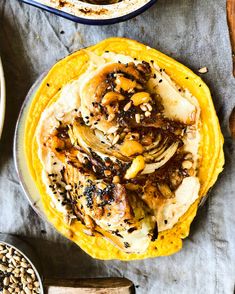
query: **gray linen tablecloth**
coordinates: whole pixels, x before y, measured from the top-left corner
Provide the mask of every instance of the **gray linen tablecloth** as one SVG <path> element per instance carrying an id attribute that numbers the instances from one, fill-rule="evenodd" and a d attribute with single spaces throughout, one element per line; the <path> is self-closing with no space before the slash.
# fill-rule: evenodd
<path id="1" fill-rule="evenodd" d="M 228 117 L 235 103 L 235 80 L 232 76 L 231 63 L 231 53 L 226 22 L 225 0 L 159 0 L 156 5 L 140 16 L 124 23 L 100 27 L 80 25 L 21 3 L 16 0 L 0 0 L 0 45 L 3 64 L 5 71 L 7 90 L 7 106 L 5 126 L 0 145 L 0 232 L 20 235 L 32 245 L 42 261 L 45 277 L 81 277 L 124 276 L 131 279 L 137 286 L 137 293 L 183 293 L 233 293 L 235 281 L 235 174 L 234 146 L 228 132 Z M 124 36 L 141 41 L 168 54 L 196 71 L 199 67 L 207 66 L 209 71 L 203 78 L 211 89 L 216 109 L 219 116 L 225 138 L 226 165 L 224 171 L 212 191 L 208 200 L 193 223 L 190 237 L 185 240 L 183 250 L 173 256 L 134 262 L 104 261 L 94 260 L 73 244 L 61 236 L 49 225 L 40 219 L 29 206 L 21 188 L 14 168 L 12 147 L 14 130 L 20 107 L 28 90 L 37 77 L 59 59 L 78 49 L 95 43 L 110 36 Z"/>

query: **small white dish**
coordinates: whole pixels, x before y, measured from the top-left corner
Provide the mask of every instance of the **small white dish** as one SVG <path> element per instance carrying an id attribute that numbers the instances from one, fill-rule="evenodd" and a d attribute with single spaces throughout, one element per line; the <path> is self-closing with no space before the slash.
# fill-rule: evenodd
<path id="1" fill-rule="evenodd" d="M 1 59 L 0 57 L 0 139 L 1 137 L 4 121 L 5 115 L 6 93 L 5 86 L 5 83 L 4 74 Z"/>

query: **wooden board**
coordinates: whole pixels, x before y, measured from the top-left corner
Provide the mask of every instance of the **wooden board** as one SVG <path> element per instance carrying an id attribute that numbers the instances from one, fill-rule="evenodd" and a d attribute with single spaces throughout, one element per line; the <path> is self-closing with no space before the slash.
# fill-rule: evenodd
<path id="1" fill-rule="evenodd" d="M 233 74 L 235 78 L 235 0 L 227 0 L 227 18 L 229 30 L 230 38 L 232 49 L 233 69 Z"/>
<path id="2" fill-rule="evenodd" d="M 104 294 L 135 294 L 135 289 L 133 283 L 129 280 L 125 278 L 99 278 L 95 279 L 80 279 L 66 280 L 52 279 L 48 279 L 44 281 L 45 289 L 45 294 Z"/>

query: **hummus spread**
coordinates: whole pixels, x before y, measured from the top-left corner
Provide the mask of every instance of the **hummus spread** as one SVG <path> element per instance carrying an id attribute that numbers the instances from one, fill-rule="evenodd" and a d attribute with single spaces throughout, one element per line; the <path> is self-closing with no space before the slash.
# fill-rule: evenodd
<path id="1" fill-rule="evenodd" d="M 70 223 L 78 219 L 86 225 L 91 235 L 100 227 L 107 233 L 107 237 L 124 251 L 139 253 L 146 251 L 151 241 L 157 239 L 157 233 L 172 228 L 198 197 L 200 185 L 197 173 L 199 156 L 198 152 L 200 140 L 200 108 L 196 98 L 187 90 L 180 87 L 154 62 L 146 63 L 121 54 L 106 52 L 101 56 L 89 52 L 90 65 L 83 75 L 62 87 L 57 99 L 43 111 L 37 129 L 38 154 L 43 166 L 43 179 L 53 207 L 64 214 L 66 221 Z"/>

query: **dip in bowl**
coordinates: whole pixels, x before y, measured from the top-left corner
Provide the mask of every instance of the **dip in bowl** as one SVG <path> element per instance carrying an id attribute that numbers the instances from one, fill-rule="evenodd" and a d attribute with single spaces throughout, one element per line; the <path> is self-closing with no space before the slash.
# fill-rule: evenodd
<path id="1" fill-rule="evenodd" d="M 81 1 L 75 0 L 23 0 L 21 1 L 40 8 L 76 22 L 86 24 L 93 25 L 97 25 L 112 24 L 124 21 L 134 17 L 140 14 L 146 10 L 158 0 L 90 0 L 85 0 Z"/>

